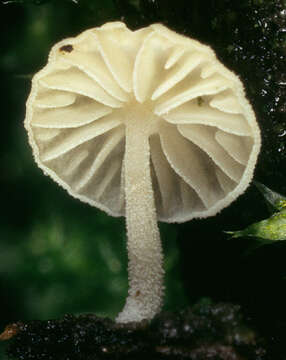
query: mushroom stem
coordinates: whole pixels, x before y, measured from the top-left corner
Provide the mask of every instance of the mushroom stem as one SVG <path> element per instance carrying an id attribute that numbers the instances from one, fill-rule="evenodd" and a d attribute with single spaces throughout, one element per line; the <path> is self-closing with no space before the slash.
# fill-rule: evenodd
<path id="1" fill-rule="evenodd" d="M 129 287 L 128 296 L 123 310 L 115 320 L 120 323 L 136 322 L 146 319 L 152 319 L 161 309 L 163 294 L 163 275 L 164 277 L 162 248 L 157 220 L 156 210 L 151 178 L 150 163 L 150 149 L 148 132 L 144 126 L 144 121 L 130 121 L 126 126 L 126 142 L 124 164 L 125 162 L 126 215 L 128 259 L 128 267 Z"/>

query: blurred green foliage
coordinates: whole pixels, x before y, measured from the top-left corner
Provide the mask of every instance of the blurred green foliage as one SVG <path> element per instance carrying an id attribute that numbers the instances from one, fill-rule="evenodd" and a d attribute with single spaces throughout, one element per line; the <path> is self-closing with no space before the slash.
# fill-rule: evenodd
<path id="1" fill-rule="evenodd" d="M 9 242 L 1 241 L 0 246 L 0 275 L 5 276 L 5 280 L 19 292 L 21 305 L 26 314 L 21 317 L 41 319 L 52 318 L 67 313 L 95 312 L 100 315 L 113 317 L 122 308 L 127 290 L 127 262 L 125 250 L 125 231 L 123 221 L 119 220 L 114 221 L 104 214 L 94 210 L 94 216 L 79 218 L 75 215 L 67 216 L 56 209 L 42 220 L 36 219 L 26 234 L 20 234 L 16 231 L 12 232 L 7 229 L 5 238 L 10 240 Z M 177 283 L 179 274 L 171 273 L 178 260 L 178 251 L 175 244 L 175 234 L 169 231 L 168 237 L 172 238 L 167 249 L 166 266 L 169 282 L 167 290 L 170 294 L 167 304 L 172 307 L 172 302 L 178 303 L 177 296 L 182 295 L 181 284 Z M 171 291 L 176 296 L 171 297 Z"/>

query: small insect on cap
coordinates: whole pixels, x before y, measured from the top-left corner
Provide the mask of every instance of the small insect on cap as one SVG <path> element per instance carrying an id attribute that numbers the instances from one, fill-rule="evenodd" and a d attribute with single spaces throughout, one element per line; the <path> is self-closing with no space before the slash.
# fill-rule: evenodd
<path id="1" fill-rule="evenodd" d="M 28 100 L 25 124 L 36 161 L 41 168 L 73 196 L 101 209 L 114 216 L 126 215 L 128 236 L 129 274 L 130 289 L 125 310 L 117 317 L 120 322 L 136 321 L 154 316 L 161 307 L 163 273 L 161 248 L 157 220 L 169 222 L 183 222 L 193 218 L 213 215 L 229 204 L 243 192 L 251 181 L 260 146 L 260 133 L 251 107 L 245 96 L 243 86 L 238 77 L 219 62 L 211 49 L 195 40 L 179 35 L 159 23 L 133 32 L 120 22 L 113 22 L 84 32 L 77 37 L 64 40 L 54 46 L 50 54 L 48 63 L 33 79 L 31 93 Z"/>

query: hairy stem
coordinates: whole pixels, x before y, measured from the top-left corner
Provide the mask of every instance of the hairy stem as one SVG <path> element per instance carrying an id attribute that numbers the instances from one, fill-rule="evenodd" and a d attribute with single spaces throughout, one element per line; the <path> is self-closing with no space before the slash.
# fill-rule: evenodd
<path id="1" fill-rule="evenodd" d="M 163 278 L 164 274 L 162 249 L 157 221 L 154 197 L 151 178 L 150 163 L 150 149 L 148 132 L 144 131 L 138 122 L 131 122 L 126 127 L 125 170 L 126 221 L 128 240 L 127 244 L 128 252 L 128 260 L 129 288 L 127 300 L 123 310 L 118 316 L 116 322 L 124 323 L 146 319 L 152 319 L 161 309 L 163 293 Z"/>

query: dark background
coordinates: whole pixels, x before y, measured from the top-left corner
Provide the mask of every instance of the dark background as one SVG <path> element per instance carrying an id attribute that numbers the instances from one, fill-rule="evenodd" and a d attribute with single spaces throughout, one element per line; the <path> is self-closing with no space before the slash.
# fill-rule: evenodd
<path id="1" fill-rule="evenodd" d="M 286 5 L 284 0 L 273 1 L 183 0 L 170 1 L 144 0 L 82 0 L 24 1 L 0 1 L 0 98 L 1 110 L 0 145 L 0 331 L 9 323 L 18 320 L 57 318 L 66 313 L 94 312 L 99 315 L 114 317 L 122 308 L 127 291 L 127 266 L 124 219 L 114 218 L 73 198 L 38 169 L 33 159 L 23 124 L 25 116 L 25 102 L 30 90 L 31 76 L 45 65 L 50 48 L 59 40 L 76 35 L 87 28 L 99 26 L 108 21 L 122 20 L 133 30 L 154 22 L 162 22 L 174 30 L 196 38 L 212 46 L 222 61 L 240 75 L 245 84 L 247 93 L 253 105 L 262 131 L 263 145 L 254 178 L 286 196 L 286 150 L 285 61 Z M 245 194 L 214 218 L 181 224 L 161 224 L 161 236 L 165 253 L 166 285 L 165 309 L 174 311 L 205 297 L 220 301 L 237 302 L 266 329 L 276 318 L 285 325 L 286 247 L 283 240 L 253 249 L 259 243 L 254 239 L 230 240 L 222 231 L 240 229 L 270 215 L 261 194 L 252 184 Z"/>

